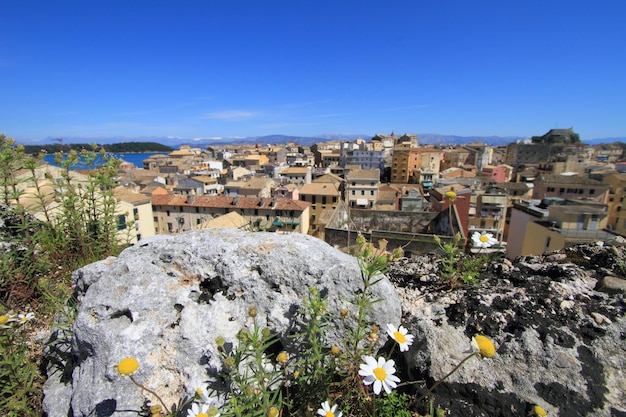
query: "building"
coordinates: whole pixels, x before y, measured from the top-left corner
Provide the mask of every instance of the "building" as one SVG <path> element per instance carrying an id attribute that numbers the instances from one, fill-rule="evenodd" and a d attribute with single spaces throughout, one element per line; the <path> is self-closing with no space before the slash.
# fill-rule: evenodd
<path id="1" fill-rule="evenodd" d="M 236 181 L 228 182 L 224 187 L 224 194 L 231 196 L 239 196 L 258 197 L 267 198 L 272 196 L 272 191 L 278 186 L 277 182 L 270 178 L 264 177 L 255 177 L 245 181 Z"/>
<path id="2" fill-rule="evenodd" d="M 380 183 L 380 171 L 377 169 L 372 170 L 356 169 L 349 171 L 346 177 L 346 199 L 347 203 L 350 207 L 371 208 L 376 204 L 378 197 L 378 187 Z"/>
<path id="3" fill-rule="evenodd" d="M 492 164 L 493 151 L 493 147 L 480 142 L 473 142 L 461 147 L 468 151 L 468 156 L 466 159 L 465 164 L 473 165 L 477 167 L 478 171 L 482 171 L 485 167 Z"/>
<path id="4" fill-rule="evenodd" d="M 309 225 L 309 203 L 292 199 L 248 197 L 218 196 L 183 196 L 171 194 L 152 195 L 152 207 L 155 231 L 159 234 L 165 234 L 176 233 L 192 229 L 208 221 L 233 211 L 238 213 L 246 219 L 249 225 L 249 229 L 255 231 L 274 231 L 308 233 Z"/>
<path id="5" fill-rule="evenodd" d="M 577 201 L 553 199 L 537 206 L 528 202 L 515 204 L 511 216 L 509 235 L 516 237 L 507 241 L 506 256 L 510 259 L 527 255 L 538 255 L 562 249 L 574 245 L 614 239 L 616 235 L 605 230 L 607 225 L 608 217 L 606 205 L 596 203 L 582 204 Z"/>
<path id="6" fill-rule="evenodd" d="M 563 199 L 586 199 L 602 203 L 606 202 L 610 186 L 599 181 L 577 175 L 540 175 L 534 180 L 533 199 L 541 200 L 545 198 L 557 197 Z"/>
<path id="7" fill-rule="evenodd" d="M 310 229 L 309 233 L 318 237 L 323 237 L 324 225 L 322 222 L 324 211 L 334 211 L 338 203 L 341 199 L 340 183 L 326 182 L 315 182 L 302 185 L 299 189 L 299 199 L 310 204 Z"/>
<path id="8" fill-rule="evenodd" d="M 417 186 L 406 186 L 402 188 L 402 193 L 400 197 L 399 206 L 400 204 L 399 210 L 403 211 L 416 212 L 422 212 L 426 206 L 426 201 L 423 195 L 421 188 Z"/>
<path id="9" fill-rule="evenodd" d="M 504 239 L 505 227 L 508 203 L 508 196 L 504 193 L 494 190 L 489 192 L 478 192 L 474 193 L 476 202 L 474 207 L 470 207 L 469 218 L 469 237 L 475 232 L 484 233 L 490 233 L 501 243 Z"/>
<path id="10" fill-rule="evenodd" d="M 342 147 L 340 157 L 339 166 L 344 167 L 351 165 L 356 165 L 363 169 L 379 169 L 380 172 L 383 172 L 385 167 L 385 161 L 384 152 L 380 150 L 367 149 L 366 144 L 362 143 L 356 149 L 349 147 Z"/>
<path id="11" fill-rule="evenodd" d="M 626 236 L 626 173 L 620 173 L 614 172 L 603 176 L 602 182 L 610 186 L 607 202 L 608 208 L 608 228 L 623 236 Z"/>
<path id="12" fill-rule="evenodd" d="M 391 168 L 391 183 L 403 183 L 420 184 L 426 190 L 433 187 L 440 171 L 441 162 L 443 159 L 444 151 L 430 147 L 418 148 L 408 148 L 396 147 L 393 152 Z"/>
<path id="13" fill-rule="evenodd" d="M 280 172 L 280 178 L 285 179 L 290 182 L 298 185 L 307 184 L 311 182 L 312 178 L 312 171 L 311 167 L 307 166 L 299 167 L 291 166 L 284 169 Z"/>
<path id="14" fill-rule="evenodd" d="M 509 180 L 508 178 L 508 169 L 504 166 L 484 165 L 481 172 L 484 177 L 488 178 L 492 181 L 499 183 L 503 183 Z"/>
<path id="15" fill-rule="evenodd" d="M 118 216 L 118 239 L 122 242 L 129 244 L 133 244 L 144 238 L 155 235 L 151 198 L 143 194 L 133 191 L 121 186 L 114 188 L 114 195 L 118 200 L 116 207 L 116 213 Z"/>

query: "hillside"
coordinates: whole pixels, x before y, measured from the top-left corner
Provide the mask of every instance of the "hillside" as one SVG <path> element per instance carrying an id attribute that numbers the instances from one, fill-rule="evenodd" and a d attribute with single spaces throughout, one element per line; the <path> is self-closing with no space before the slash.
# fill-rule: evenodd
<path id="1" fill-rule="evenodd" d="M 134 153 L 157 152 L 169 152 L 175 149 L 174 148 L 155 142 L 121 142 L 123 143 L 105 144 L 106 145 L 97 144 L 98 147 L 104 147 L 107 152 L 116 153 Z M 91 149 L 92 145 L 85 143 L 76 143 L 39 145 L 25 145 L 24 147 L 27 154 L 35 155 L 40 153 L 53 154 L 57 152 L 65 153 L 71 150 Z"/>

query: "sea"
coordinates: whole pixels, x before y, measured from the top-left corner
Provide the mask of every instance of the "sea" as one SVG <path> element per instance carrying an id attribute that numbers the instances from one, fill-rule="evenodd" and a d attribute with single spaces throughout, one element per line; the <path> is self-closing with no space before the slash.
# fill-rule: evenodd
<path id="1" fill-rule="evenodd" d="M 144 160 L 153 155 L 162 154 L 167 156 L 168 152 L 162 153 L 153 152 L 155 153 L 133 153 L 111 154 L 110 155 L 116 158 L 121 159 L 126 162 L 132 163 L 138 168 L 143 168 L 143 160 Z M 52 154 L 48 154 L 44 156 L 44 161 L 52 165 L 59 165 L 55 163 L 55 156 Z M 78 164 L 72 169 L 78 170 L 87 169 L 87 165 L 83 164 Z M 102 163 L 102 159 L 99 155 L 95 163 L 97 167 L 97 165 Z"/>

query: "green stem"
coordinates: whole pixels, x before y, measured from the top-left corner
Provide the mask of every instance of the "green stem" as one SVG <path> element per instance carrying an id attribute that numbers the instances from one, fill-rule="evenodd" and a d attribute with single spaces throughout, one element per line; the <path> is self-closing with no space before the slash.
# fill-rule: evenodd
<path id="1" fill-rule="evenodd" d="M 441 379 L 437 382 L 420 397 L 409 405 L 409 407 L 419 402 L 428 396 L 438 386 L 450 376 L 454 373 L 466 362 L 471 358 L 479 354 L 479 352 L 474 352 L 469 355 L 465 358 L 457 365 L 446 375 Z"/>
<path id="2" fill-rule="evenodd" d="M 129 375 L 130 380 L 136 385 L 142 389 L 147 391 L 156 397 L 160 402 L 163 406 L 167 413 L 167 415 L 171 413 L 169 409 L 165 404 L 164 402 L 157 393 L 139 383 L 134 379 L 132 375 Z"/>

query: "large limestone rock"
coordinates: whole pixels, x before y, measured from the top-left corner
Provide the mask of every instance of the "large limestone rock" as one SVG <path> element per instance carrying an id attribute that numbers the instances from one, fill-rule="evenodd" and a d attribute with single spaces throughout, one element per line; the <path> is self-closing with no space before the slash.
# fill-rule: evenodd
<path id="1" fill-rule="evenodd" d="M 468 354 L 471 338 L 477 334 L 483 334 L 493 339 L 498 353 L 491 359 L 469 361 L 434 391 L 435 401 L 449 411 L 451 416 L 528 416 L 536 403 L 548 411 L 548 416 L 626 416 L 626 319 L 624 315 L 624 293 L 619 284 L 606 289 L 606 277 L 623 282 L 626 254 L 621 244 L 610 246 L 599 244 L 571 248 L 549 256 L 524 257 L 512 262 L 502 259 L 494 262 L 480 275 L 480 285 L 451 290 L 436 279 L 438 257 L 426 256 L 400 262 L 391 270 L 390 279 L 395 283 L 403 304 L 405 325 L 416 337 L 415 343 L 404 359 L 408 374 L 405 378 L 428 381 L 428 387 L 442 378 Z"/>
<path id="2" fill-rule="evenodd" d="M 283 348 L 290 349 L 289 331 L 293 331 L 294 316 L 311 286 L 328 295 L 329 308 L 338 314 L 342 308 L 355 308 L 350 302 L 356 292 L 364 287 L 356 259 L 338 251 L 318 239 L 299 234 L 250 233 L 227 229 L 204 229 L 169 237 L 157 236 L 125 250 L 116 258 L 110 258 L 87 266 L 74 273 L 79 302 L 78 312 L 71 336 L 71 350 L 59 338 L 50 351 L 53 360 L 45 388 L 44 408 L 50 417 L 85 416 L 136 416 L 146 398 L 128 378 L 117 374 L 115 366 L 123 357 L 136 357 L 141 364 L 135 378 L 159 394 L 168 405 L 192 394 L 198 383 L 215 378 L 221 365 L 216 352 L 215 338 L 222 336 L 229 342 L 236 343 L 236 334 L 247 323 L 249 307 L 254 306 L 258 312 L 257 319 L 279 337 Z M 389 323 L 399 324 L 401 315 L 400 302 L 391 283 L 385 279 L 373 287 L 378 302 L 371 320 L 382 325 Z M 341 334 L 328 332 L 328 342 L 340 345 Z M 53 339 L 62 337 L 55 333 Z"/>

